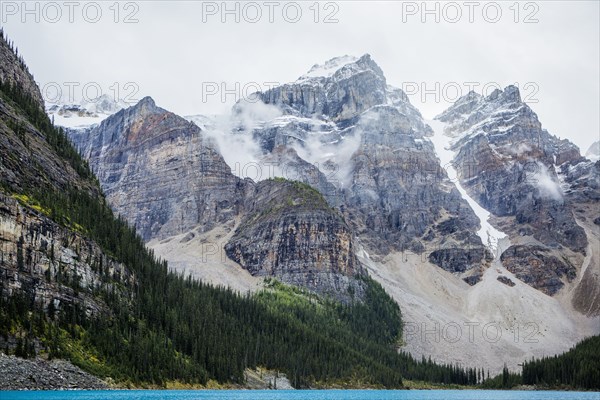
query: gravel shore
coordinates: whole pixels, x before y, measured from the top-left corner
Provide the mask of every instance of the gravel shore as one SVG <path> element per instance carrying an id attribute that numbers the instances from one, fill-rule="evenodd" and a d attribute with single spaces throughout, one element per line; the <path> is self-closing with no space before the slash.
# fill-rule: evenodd
<path id="1" fill-rule="evenodd" d="M 85 372 L 67 361 L 59 360 L 48 361 L 40 359 L 27 360 L 7 355 L 0 353 L 0 390 L 57 390 L 80 389 L 107 389 L 108 385 L 104 382 L 96 377 Z"/>

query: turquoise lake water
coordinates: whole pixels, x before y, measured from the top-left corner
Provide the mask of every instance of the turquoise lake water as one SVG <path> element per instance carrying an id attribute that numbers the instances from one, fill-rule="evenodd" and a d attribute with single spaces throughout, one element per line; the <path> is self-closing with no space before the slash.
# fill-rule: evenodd
<path id="1" fill-rule="evenodd" d="M 600 400 L 600 392 L 568 392 L 546 391 L 495 391 L 473 390 L 422 390 L 400 391 L 366 390 L 280 391 L 243 391 L 53 391 L 23 391 L 19 392 L 11 391 L 0 392 L 0 400 L 37 400 L 41 399 L 64 400 L 195 400 L 305 400 L 450 400 Z"/>

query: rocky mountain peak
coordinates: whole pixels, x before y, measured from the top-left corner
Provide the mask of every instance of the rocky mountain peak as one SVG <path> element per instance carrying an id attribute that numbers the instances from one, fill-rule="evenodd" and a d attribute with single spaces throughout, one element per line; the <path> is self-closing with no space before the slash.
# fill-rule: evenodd
<path id="1" fill-rule="evenodd" d="M 370 108 L 387 102 L 386 80 L 380 67 L 371 59 L 370 55 L 366 54 L 357 59 L 351 56 L 343 56 L 332 59 L 320 65 L 315 65 L 304 75 L 294 82 L 255 94 L 264 103 L 278 106 L 284 114 L 310 118 L 317 118 L 347 125 L 352 124 L 360 114 Z"/>
<path id="2" fill-rule="evenodd" d="M 467 114 L 472 112 L 479 108 L 486 108 L 487 112 L 496 110 L 509 105 L 519 106 L 523 105 L 521 98 L 519 89 L 513 85 L 509 85 L 504 90 L 496 89 L 486 96 L 477 93 L 471 90 L 467 94 L 460 97 L 457 101 L 441 114 L 435 118 L 440 120 L 445 121 L 462 114 Z"/>
<path id="3" fill-rule="evenodd" d="M 520 92 L 518 88 L 513 85 L 509 85 L 503 91 L 499 89 L 495 89 L 492 93 L 485 97 L 485 101 L 490 102 L 498 102 L 504 104 L 508 104 L 515 103 L 520 104 L 521 102 Z"/>
<path id="4" fill-rule="evenodd" d="M 475 90 L 471 90 L 465 95 L 460 97 L 456 102 L 457 103 L 461 103 L 469 101 L 477 100 L 481 98 L 483 96 L 473 91 Z"/>
<path id="5" fill-rule="evenodd" d="M 485 97 L 474 93 L 470 93 L 460 98 L 450 107 L 434 119 L 447 123 L 445 131 L 447 135 L 456 138 L 455 143 L 473 138 L 478 135 L 486 135 L 493 142 L 505 142 L 515 134 L 519 135 L 519 141 L 526 141 L 526 147 L 540 147 L 540 135 L 544 134 L 537 116 L 526 103 L 522 102 L 519 90 L 516 86 L 509 85 L 503 90 L 497 89 Z"/>
<path id="6" fill-rule="evenodd" d="M 144 239 L 163 238 L 186 232 L 200 224 L 206 229 L 230 219 L 235 213 L 238 180 L 217 150 L 202 133 L 198 126 L 171 112 L 157 106 L 151 97 L 145 97 L 135 105 L 110 116 L 100 124 L 82 132 L 69 132 L 72 141 L 88 161 L 100 181 L 112 208 L 127 219 Z"/>
<path id="7" fill-rule="evenodd" d="M 460 97 L 457 101 L 442 113 L 435 118 L 445 122 L 451 118 L 460 115 L 468 114 L 474 111 L 479 105 L 483 97 L 483 96 L 473 91 L 471 91 L 465 95 Z"/>
<path id="8" fill-rule="evenodd" d="M 154 113 L 166 111 L 158 107 L 157 107 L 155 102 L 150 96 L 146 96 L 140 100 L 140 101 L 130 109 L 139 115 L 144 116 L 151 114 L 156 114 Z"/>
<path id="9" fill-rule="evenodd" d="M 97 136 L 103 138 L 103 143 L 100 149 L 104 148 L 107 145 L 115 145 L 120 141 L 125 141 L 132 144 L 141 143 L 151 139 L 161 141 L 165 139 L 165 133 L 170 129 L 181 129 L 193 132 L 199 131 L 198 127 L 181 117 L 157 106 L 154 100 L 150 97 L 146 96 L 133 106 L 123 109 L 109 117 L 103 120 L 100 124 L 100 129 L 96 129 L 78 134 L 74 134 L 72 138 L 77 147 L 81 149 L 79 141 L 76 137 L 82 135 L 94 135 L 98 132 L 119 132 L 119 136 Z M 91 147 L 87 151 L 100 150 L 97 148 Z M 82 150 L 85 155 L 86 150 Z"/>
<path id="10" fill-rule="evenodd" d="M 252 275 L 273 277 L 346 302 L 363 297 L 364 285 L 354 276 L 363 270 L 356 258 L 352 233 L 340 213 L 331 208 L 321 193 L 307 184 L 278 178 L 255 183 L 249 179 L 241 180 L 235 176 L 204 131 L 191 122 L 157 106 L 149 96 L 134 106 L 116 113 L 83 134 L 72 136 L 96 173 L 112 208 L 127 219 L 146 241 L 164 244 L 185 233 L 184 241 L 176 240 L 182 245 L 196 236 L 209 235 L 213 229 L 223 229 L 232 240 L 219 236 L 219 246 L 224 246 L 225 254 Z M 311 166 L 290 150 L 280 155 L 303 168 Z M 310 176 L 323 184 L 315 186 L 326 193 L 333 193 L 324 176 L 308 171 Z"/>
<path id="11" fill-rule="evenodd" d="M 264 102 L 281 111 L 282 115 L 255 128 L 252 133 L 265 155 L 263 160 L 277 163 L 280 169 L 319 190 L 330 204 L 343 208 L 349 224 L 360 231 L 363 243 L 374 256 L 393 251 L 411 251 L 419 254 L 436 251 L 432 263 L 450 271 L 464 273 L 487 263 L 484 246 L 471 229 L 477 225 L 477 219 L 440 166 L 432 144 L 426 138 L 433 132 L 401 89 L 388 85 L 380 67 L 367 54 L 359 58 L 343 56 L 315 66 L 303 78 L 257 95 Z M 293 149 L 293 154 L 283 149 Z"/>

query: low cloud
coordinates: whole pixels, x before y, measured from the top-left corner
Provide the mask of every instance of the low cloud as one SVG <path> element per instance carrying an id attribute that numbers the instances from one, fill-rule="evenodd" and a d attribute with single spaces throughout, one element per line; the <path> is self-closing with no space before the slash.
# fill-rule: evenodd
<path id="1" fill-rule="evenodd" d="M 557 201 L 563 201 L 563 193 L 558 182 L 554 179 L 547 167 L 542 163 L 536 160 L 537 170 L 531 174 L 530 181 L 536 185 L 540 192 L 543 197 L 550 198 Z"/>
<path id="2" fill-rule="evenodd" d="M 240 101 L 229 115 L 215 116 L 211 124 L 205 127 L 204 133 L 218 148 L 225 161 L 232 168 L 232 173 L 242 178 L 251 177 L 254 181 L 269 178 L 268 174 L 261 173 L 259 165 L 263 154 L 260 146 L 253 138 L 253 130 L 265 122 L 281 115 L 281 111 L 277 107 L 259 102 Z"/>

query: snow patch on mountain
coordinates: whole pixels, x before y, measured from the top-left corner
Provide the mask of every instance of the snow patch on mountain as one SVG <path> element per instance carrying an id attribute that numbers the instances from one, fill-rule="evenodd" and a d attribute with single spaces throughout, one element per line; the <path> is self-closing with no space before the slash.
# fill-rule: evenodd
<path id="1" fill-rule="evenodd" d="M 451 180 L 454 182 L 458 190 L 480 220 L 480 228 L 477 233 L 484 244 L 488 246 L 494 253 L 498 246 L 499 241 L 508 236 L 494 227 L 493 227 L 489 221 L 491 214 L 477 203 L 467 192 L 461 183 L 457 172 L 453 164 L 454 153 L 451 149 L 453 139 L 444 133 L 447 125 L 443 122 L 436 120 L 430 120 L 426 123 L 433 129 L 434 135 L 428 139 L 433 143 L 441 165 L 446 171 Z"/>

